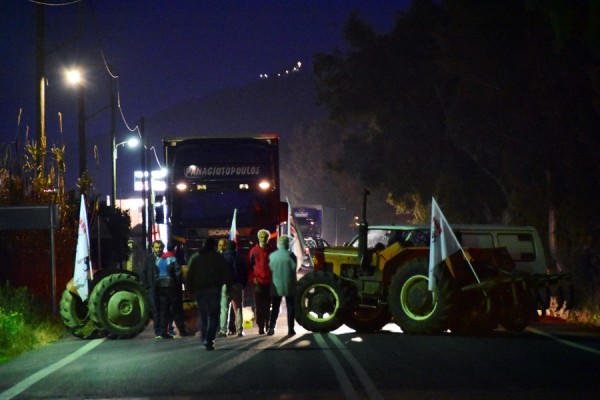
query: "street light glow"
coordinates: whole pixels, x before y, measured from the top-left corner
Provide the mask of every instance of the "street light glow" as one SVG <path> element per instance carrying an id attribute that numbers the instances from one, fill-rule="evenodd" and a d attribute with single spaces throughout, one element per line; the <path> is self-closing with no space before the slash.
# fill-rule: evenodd
<path id="1" fill-rule="evenodd" d="M 128 147 L 133 148 L 137 147 L 140 141 L 139 140 L 137 137 L 131 137 L 127 142 Z"/>
<path id="2" fill-rule="evenodd" d="M 82 81 L 82 75 L 80 70 L 76 69 L 71 69 L 66 71 L 66 78 L 69 83 L 74 84 L 80 84 Z"/>
<path id="3" fill-rule="evenodd" d="M 135 148 L 140 142 L 138 138 L 134 136 L 127 140 L 115 144 L 113 148 L 113 155 L 114 159 L 117 159 L 117 147 L 122 146 L 126 145 L 130 148 Z"/>
<path id="4" fill-rule="evenodd" d="M 113 135 L 112 144 L 112 151 L 113 155 L 112 160 L 112 191 L 113 203 L 117 204 L 116 203 L 117 192 L 116 187 L 116 170 L 117 150 L 119 146 L 124 146 L 126 143 L 129 148 L 133 148 L 137 146 L 140 142 L 139 137 L 133 136 L 127 140 L 119 143 L 115 143 Z"/>

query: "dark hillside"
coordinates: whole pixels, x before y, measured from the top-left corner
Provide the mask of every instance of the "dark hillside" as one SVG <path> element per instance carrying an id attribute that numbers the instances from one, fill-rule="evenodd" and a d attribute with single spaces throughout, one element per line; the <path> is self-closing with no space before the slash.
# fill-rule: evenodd
<path id="1" fill-rule="evenodd" d="M 324 114 L 316 104 L 316 92 L 313 84 L 312 75 L 308 72 L 299 72 L 284 77 L 276 78 L 262 79 L 240 88 L 226 89 L 213 93 L 202 98 L 189 100 L 154 115 L 146 121 L 146 133 L 153 143 L 159 143 L 163 137 L 175 137 L 209 135 L 234 135 L 260 133 L 277 133 L 284 138 L 290 135 L 296 125 L 309 123 Z"/>
<path id="2" fill-rule="evenodd" d="M 216 136 L 247 135 L 265 133 L 275 133 L 281 135 L 280 156 L 282 168 L 287 164 L 289 152 L 288 148 L 290 139 L 296 127 L 309 125 L 325 115 L 323 109 L 316 105 L 316 92 L 313 82 L 313 75 L 308 71 L 301 71 L 286 76 L 258 80 L 242 87 L 224 89 L 200 98 L 188 100 L 146 118 L 145 129 L 148 142 L 155 147 L 159 161 L 163 163 L 162 140 L 166 137 Z M 131 175 L 118 175 L 119 197 L 135 197 L 131 183 Z M 136 169 L 139 161 L 135 160 L 132 169 Z"/>

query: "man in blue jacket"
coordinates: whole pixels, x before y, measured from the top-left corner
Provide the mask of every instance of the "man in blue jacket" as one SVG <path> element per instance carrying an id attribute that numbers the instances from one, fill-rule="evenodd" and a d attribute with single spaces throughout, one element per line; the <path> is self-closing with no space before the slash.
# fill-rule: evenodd
<path id="1" fill-rule="evenodd" d="M 159 328 L 159 320 L 158 299 L 155 286 L 156 282 L 156 273 L 157 263 L 163 254 L 164 244 L 161 240 L 155 240 L 152 244 L 152 251 L 145 259 L 142 265 L 140 273 L 140 278 L 147 292 L 150 304 L 155 334 L 157 336 L 161 335 Z"/>
<path id="2" fill-rule="evenodd" d="M 164 252 L 157 261 L 155 285 L 158 301 L 158 332 L 157 339 L 169 339 L 174 338 L 168 332 L 168 324 L 174 320 L 181 335 L 187 335 L 187 329 L 185 329 L 184 320 L 182 312 L 183 310 L 177 307 L 179 292 L 176 287 L 182 285 L 182 271 L 175 256 L 176 242 L 169 242 L 167 246 L 167 252 Z"/>

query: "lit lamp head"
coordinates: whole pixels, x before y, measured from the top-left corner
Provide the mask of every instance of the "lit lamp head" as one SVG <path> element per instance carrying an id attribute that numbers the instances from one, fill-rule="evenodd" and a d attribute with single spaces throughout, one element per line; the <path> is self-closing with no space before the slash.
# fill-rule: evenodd
<path id="1" fill-rule="evenodd" d="M 78 85 L 82 83 L 83 79 L 81 71 L 78 69 L 68 69 L 65 74 L 67 82 L 70 84 L 74 85 Z"/>
<path id="2" fill-rule="evenodd" d="M 139 138 L 135 137 L 131 137 L 127 142 L 128 147 L 133 148 L 137 147 L 139 144 Z"/>

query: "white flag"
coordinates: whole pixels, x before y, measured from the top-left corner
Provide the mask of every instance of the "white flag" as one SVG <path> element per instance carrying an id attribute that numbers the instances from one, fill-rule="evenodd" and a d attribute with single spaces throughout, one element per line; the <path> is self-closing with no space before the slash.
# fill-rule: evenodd
<path id="1" fill-rule="evenodd" d="M 236 219 L 237 209 L 234 209 L 231 226 L 229 236 L 229 240 L 235 242 L 237 245 L 237 234 Z"/>
<path id="2" fill-rule="evenodd" d="M 82 194 L 81 199 L 80 214 L 79 218 L 77 243 L 75 261 L 73 283 L 79 295 L 84 302 L 87 298 L 89 293 L 88 284 L 88 270 L 91 269 L 91 262 L 89 259 L 89 235 L 86 209 L 84 196 Z"/>
<path id="3" fill-rule="evenodd" d="M 431 227 L 431 236 L 429 262 L 429 290 L 433 290 L 435 285 L 434 279 L 433 279 L 435 267 L 448 257 L 457 252 L 463 250 L 451 228 L 434 198 L 432 198 Z"/>
<path id="4" fill-rule="evenodd" d="M 299 228 L 296 224 L 291 205 L 289 201 L 286 196 L 286 200 L 288 204 L 288 218 L 287 235 L 291 240 L 290 247 L 297 259 L 297 264 L 299 267 L 302 263 L 304 258 L 304 249 L 306 246 Z M 310 260 L 311 265 L 313 260 Z"/>

